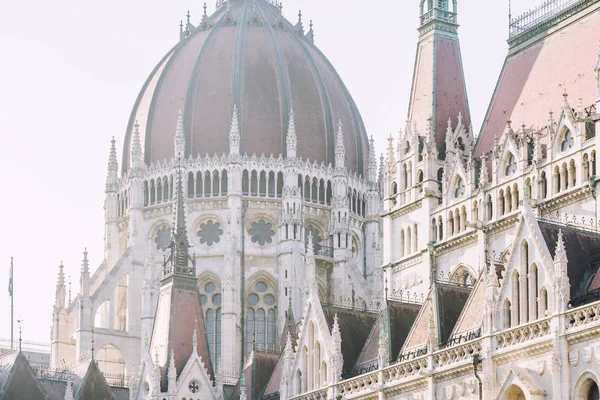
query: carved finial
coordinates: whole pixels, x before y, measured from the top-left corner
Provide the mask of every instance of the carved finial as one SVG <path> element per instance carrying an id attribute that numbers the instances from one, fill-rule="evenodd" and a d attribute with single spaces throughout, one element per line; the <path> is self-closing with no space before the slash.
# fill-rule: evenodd
<path id="1" fill-rule="evenodd" d="M 332 334 L 331 332 L 334 341 L 338 341 L 341 342 L 341 333 L 339 324 L 338 315 L 339 314 L 335 313 L 334 318 L 334 323 L 332 327 Z"/>
<path id="2" fill-rule="evenodd" d="M 80 280 L 80 290 L 82 295 L 89 295 L 90 285 L 90 274 L 88 256 L 87 248 L 84 248 L 84 256 L 82 262 L 82 266 Z"/>
<path id="3" fill-rule="evenodd" d="M 314 44 L 314 37 L 313 22 L 311 19 L 310 22 L 309 26 L 310 28 L 307 34 L 306 35 L 307 40 Z"/>
<path id="4" fill-rule="evenodd" d="M 136 119 L 134 126 L 134 131 L 133 131 L 131 155 L 132 159 L 132 167 L 136 169 L 143 167 L 142 154 L 142 150 L 140 136 L 139 125 Z"/>
<path id="5" fill-rule="evenodd" d="M 56 288 L 55 299 L 55 306 L 59 308 L 65 308 L 65 302 L 66 292 L 65 281 L 64 266 L 62 260 L 59 266 L 59 270 Z"/>
<path id="6" fill-rule="evenodd" d="M 238 117 L 238 113 L 236 104 L 233 105 L 231 121 L 229 138 L 230 146 L 230 154 L 240 154 L 240 130 Z"/>
<path id="7" fill-rule="evenodd" d="M 557 241 L 555 254 L 554 261 L 557 262 L 567 262 L 567 258 L 565 244 L 563 239 L 563 235 L 562 230 L 561 228 L 558 233 L 558 237 Z"/>
<path id="8" fill-rule="evenodd" d="M 179 24 L 180 30 L 180 40 L 182 40 L 186 37 L 185 36 L 183 28 L 183 22 L 184 21 L 180 20 L 180 26 Z"/>
<path id="9" fill-rule="evenodd" d="M 181 109 L 179 109 L 177 121 L 175 138 L 174 140 L 175 156 L 177 159 L 181 159 L 185 157 L 185 140 L 183 120 L 183 114 Z"/>
<path id="10" fill-rule="evenodd" d="M 295 158 L 297 155 L 297 136 L 295 124 L 295 118 L 293 108 L 291 108 L 290 111 L 288 129 L 286 140 L 286 149 L 287 157 L 291 159 Z"/>
<path id="11" fill-rule="evenodd" d="M 341 119 L 340 119 L 337 125 L 337 130 L 335 144 L 335 168 L 343 168 L 345 165 L 345 151 L 344 138 L 343 125 Z"/>
<path id="12" fill-rule="evenodd" d="M 174 350 L 172 349 L 171 351 L 168 369 L 168 393 L 172 395 L 176 393 L 177 385 L 177 376 L 175 362 Z"/>
<path id="13" fill-rule="evenodd" d="M 106 192 L 112 192 L 116 191 L 117 187 L 118 177 L 118 165 L 116 147 L 116 143 L 114 135 L 111 140 L 111 144 L 109 156 L 108 167 L 108 171 L 106 185 Z"/>

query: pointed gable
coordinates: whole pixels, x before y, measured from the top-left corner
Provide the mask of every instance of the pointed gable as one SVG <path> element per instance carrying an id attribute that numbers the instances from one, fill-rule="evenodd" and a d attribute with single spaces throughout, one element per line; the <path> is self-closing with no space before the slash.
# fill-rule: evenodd
<path id="1" fill-rule="evenodd" d="M 420 305 L 413 303 L 406 303 L 388 300 L 387 308 L 383 310 L 372 329 L 366 342 L 356 362 L 352 372 L 354 376 L 376 369 L 378 365 L 379 335 L 382 324 L 386 325 L 384 329 L 389 334 L 388 343 L 388 353 L 392 358 L 398 355 L 407 338 L 411 328 L 416 319 L 420 309 Z"/>
<path id="2" fill-rule="evenodd" d="M 0 388 L 0 400 L 26 399 L 37 400 L 44 400 L 48 398 L 45 392 L 39 383 L 33 370 L 23 353 L 19 351 L 14 360 L 2 388 Z"/>
<path id="3" fill-rule="evenodd" d="M 600 234 L 542 221 L 537 221 L 546 244 L 551 255 L 555 254 L 559 230 L 562 230 L 566 251 L 568 261 L 567 266 L 567 272 L 571 288 L 570 299 L 574 306 L 582 305 L 594 300 L 594 297 L 585 296 L 590 292 L 596 288 L 595 283 L 595 278 L 599 271 L 600 261 L 600 254 L 598 250 L 600 247 Z"/>
<path id="4" fill-rule="evenodd" d="M 93 359 L 89 364 L 87 371 L 80 383 L 75 394 L 75 400 L 115 400 L 115 398 L 110 387 L 105 379 L 96 362 Z"/>
<path id="5" fill-rule="evenodd" d="M 402 348 L 402 354 L 412 350 L 426 346 L 428 338 L 429 327 L 430 321 L 433 315 L 433 303 L 431 293 L 429 295 L 422 306 L 407 338 L 406 342 Z"/>
<path id="6" fill-rule="evenodd" d="M 158 354 L 158 358 L 161 369 L 161 386 L 163 391 L 167 390 L 167 366 L 171 350 L 175 356 L 175 362 L 178 378 L 192 353 L 194 330 L 196 329 L 198 341 L 198 353 L 205 365 L 211 380 L 214 380 L 213 366 L 211 362 L 198 289 L 195 277 L 189 277 L 173 275 L 163 282 L 160 291 L 150 349 L 152 354 Z"/>
<path id="7" fill-rule="evenodd" d="M 450 337 L 450 339 L 457 335 L 463 334 L 477 330 L 482 327 L 485 304 L 486 285 L 482 273 L 479 279 L 471 293 L 466 303 Z"/>
<path id="8" fill-rule="evenodd" d="M 247 362 L 243 373 L 244 375 L 247 394 L 247 399 L 258 399 L 264 396 L 262 394 L 267 392 L 267 387 L 278 363 L 280 359 L 279 354 L 259 352 L 253 352 Z M 230 398 L 232 400 L 236 400 L 240 398 L 241 380 L 240 378 Z"/>
<path id="9" fill-rule="evenodd" d="M 437 305 L 439 329 L 438 330 L 438 344 L 442 344 L 447 342 L 471 292 L 471 289 L 467 287 L 449 284 L 437 283 Z"/>
<path id="10" fill-rule="evenodd" d="M 337 307 L 326 305 L 322 305 L 323 313 L 327 322 L 330 332 L 333 327 L 335 315 L 337 314 L 340 331 L 342 340 L 341 347 L 343 358 L 343 377 L 350 376 L 352 370 L 371 331 L 377 320 L 379 315 L 375 313 Z"/>

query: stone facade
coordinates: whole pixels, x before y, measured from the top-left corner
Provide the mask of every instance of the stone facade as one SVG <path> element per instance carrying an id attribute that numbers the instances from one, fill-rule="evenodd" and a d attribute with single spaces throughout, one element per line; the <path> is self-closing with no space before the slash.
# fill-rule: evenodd
<path id="1" fill-rule="evenodd" d="M 416 67 L 407 124 L 396 138 L 390 137 L 386 156 L 377 161 L 374 141 L 360 137 L 357 113 L 346 91 L 339 100 L 352 109 L 346 119 L 330 115 L 323 129 L 328 154 L 317 162 L 298 156 L 305 152 L 306 126 L 296 122 L 311 109 L 305 102 L 284 105 L 277 117 L 282 131 L 274 133 L 282 142 L 281 155 L 245 155 L 244 109 L 236 100 L 246 98 L 236 89 L 226 112 L 228 129 L 210 134 L 229 141 L 223 155 L 196 154 L 191 150 L 188 109 L 160 117 L 175 122 L 168 132 L 131 121 L 124 146 L 127 163 L 119 176 L 116 143 L 111 144 L 106 185 L 104 262 L 92 273 L 84 253 L 78 297 L 67 303 L 62 268 L 59 274 L 51 340 L 51 368 L 75 368 L 93 357 L 104 374 L 129 376 L 131 399 L 344 399 L 358 398 L 429 399 L 598 398 L 598 315 L 600 311 L 600 239 L 596 193 L 596 130 L 600 128 L 600 64 L 595 44 L 585 49 L 595 57 L 578 57 L 576 93 L 569 93 L 572 71 L 548 73 L 564 87 L 565 93 L 544 92 L 539 76 L 518 88 L 504 75 L 529 55 L 529 47 L 552 43 L 554 57 L 575 57 L 580 48 L 557 48 L 557 35 L 576 43 L 598 43 L 600 1 L 581 0 L 552 11 L 552 24 L 528 19 L 532 14 L 512 21 L 511 49 L 480 137 L 473 134 L 458 39 L 457 1 L 422 1 Z M 305 35 L 301 19 L 294 25 L 284 20 L 277 1 L 217 1 L 218 11 L 196 27 L 189 22 L 181 34 L 181 49 L 201 35 L 247 20 L 248 29 L 263 27 L 272 16 L 279 40 L 289 34 L 314 51 L 312 28 Z M 166 290 L 198 297 L 199 313 L 186 313 L 163 301 Z M 178 268 L 187 278 L 181 290 L 170 289 L 171 264 L 185 260 Z M 552 65 L 552 57 L 544 55 L 545 65 L 530 64 L 532 73 L 539 74 Z M 323 89 L 337 77 L 313 72 Z M 150 87 L 168 65 L 165 58 L 149 80 Z M 533 97 L 517 91 L 534 90 L 544 101 L 516 101 Z M 552 106 L 542 123 L 539 118 L 541 102 Z M 161 109 L 140 101 L 132 115 L 137 119 L 141 108 Z M 157 162 L 153 157 L 173 148 L 168 160 Z M 525 117 L 522 127 L 510 121 L 511 113 Z M 333 113 L 321 104 L 315 113 Z M 497 107 L 504 107 L 508 115 L 499 115 Z"/>

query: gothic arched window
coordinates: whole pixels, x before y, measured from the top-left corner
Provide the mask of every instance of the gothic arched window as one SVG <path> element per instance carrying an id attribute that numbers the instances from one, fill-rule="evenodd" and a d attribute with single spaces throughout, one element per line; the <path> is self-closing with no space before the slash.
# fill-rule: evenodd
<path id="1" fill-rule="evenodd" d="M 221 355 L 221 305 L 222 301 L 221 290 L 218 284 L 211 280 L 201 284 L 200 290 L 200 299 L 204 314 L 205 325 L 210 354 L 214 364 L 216 366 Z"/>
<path id="2" fill-rule="evenodd" d="M 505 175 L 507 176 L 512 174 L 517 171 L 517 167 L 516 160 L 513 154 L 510 154 L 508 158 L 507 159 L 505 171 Z"/>
<path id="3" fill-rule="evenodd" d="M 464 181 L 459 177 L 457 181 L 455 192 L 455 198 L 457 198 L 462 197 L 465 193 L 465 188 Z"/>
<path id="4" fill-rule="evenodd" d="M 250 353 L 254 347 L 260 350 L 275 350 L 276 326 L 276 303 L 275 290 L 264 281 L 260 280 L 247 290 L 251 293 L 246 298 L 246 316 L 246 355 Z"/>
<path id="5" fill-rule="evenodd" d="M 566 151 L 572 148 L 574 144 L 574 141 L 572 133 L 570 130 L 567 130 L 564 135 L 563 138 L 561 145 L 561 151 Z"/>

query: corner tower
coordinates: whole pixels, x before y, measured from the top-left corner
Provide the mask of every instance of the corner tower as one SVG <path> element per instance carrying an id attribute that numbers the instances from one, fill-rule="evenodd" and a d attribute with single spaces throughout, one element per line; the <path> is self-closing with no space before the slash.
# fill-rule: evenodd
<path id="1" fill-rule="evenodd" d="M 415 134 L 424 135 L 427 130 L 428 119 L 432 118 L 432 127 L 440 158 L 445 159 L 445 141 L 448 119 L 456 124 L 458 116 L 462 114 L 462 122 L 465 127 L 470 128 L 471 123 L 458 34 L 457 0 L 420 0 L 420 20 L 419 35 L 408 116 L 407 129 L 416 130 Z"/>

